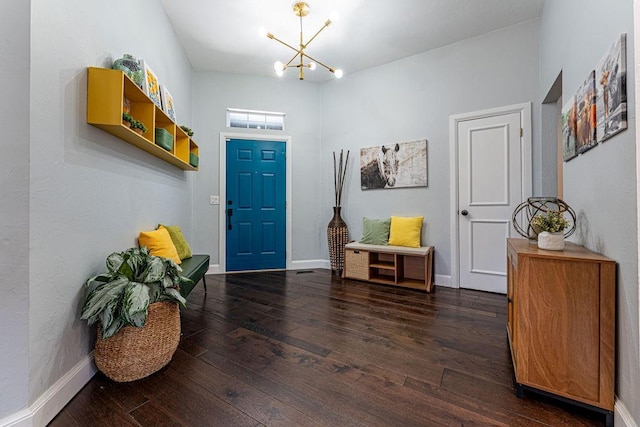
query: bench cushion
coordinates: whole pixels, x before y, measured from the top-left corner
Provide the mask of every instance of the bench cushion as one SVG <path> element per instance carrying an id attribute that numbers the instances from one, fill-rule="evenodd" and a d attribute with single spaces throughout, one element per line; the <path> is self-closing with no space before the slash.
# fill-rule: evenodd
<path id="1" fill-rule="evenodd" d="M 426 256 L 432 248 L 430 246 L 424 247 L 419 247 L 415 248 L 411 247 L 388 245 L 377 245 L 367 244 L 356 242 L 351 242 L 346 245 L 345 249 L 359 250 L 372 252 L 389 253 L 394 253 L 406 255 L 415 255 Z"/>
<path id="2" fill-rule="evenodd" d="M 193 284 L 183 284 L 180 290 L 181 295 L 185 298 L 202 278 L 209 268 L 210 255 L 194 255 L 190 258 L 184 259 L 180 265 L 183 271 L 182 271 L 181 275 L 192 280 Z"/>

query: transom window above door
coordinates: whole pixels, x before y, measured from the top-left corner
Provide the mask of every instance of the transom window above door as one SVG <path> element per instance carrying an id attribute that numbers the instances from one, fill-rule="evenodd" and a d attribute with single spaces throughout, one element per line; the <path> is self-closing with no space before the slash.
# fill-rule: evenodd
<path id="1" fill-rule="evenodd" d="M 226 123 L 227 127 L 250 129 L 277 130 L 284 130 L 284 121 L 285 113 L 252 110 L 229 108 L 227 108 L 227 112 Z"/>

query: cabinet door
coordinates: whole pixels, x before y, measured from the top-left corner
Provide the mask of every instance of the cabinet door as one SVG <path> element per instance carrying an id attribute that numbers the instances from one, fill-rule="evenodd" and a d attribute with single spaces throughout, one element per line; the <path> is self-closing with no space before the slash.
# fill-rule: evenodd
<path id="1" fill-rule="evenodd" d="M 519 335 L 519 372 L 522 383 L 580 401 L 595 402 L 599 401 L 600 341 L 599 315 L 600 267 L 599 263 L 538 258 L 528 258 L 526 276 L 526 293 L 517 288 L 519 313 L 518 321 Z M 521 265 L 520 274 L 525 274 Z"/>

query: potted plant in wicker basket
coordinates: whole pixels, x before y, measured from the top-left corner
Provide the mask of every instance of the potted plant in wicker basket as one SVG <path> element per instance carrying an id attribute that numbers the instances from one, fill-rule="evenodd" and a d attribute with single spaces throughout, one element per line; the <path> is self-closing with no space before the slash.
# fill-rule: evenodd
<path id="1" fill-rule="evenodd" d="M 80 319 L 87 320 L 89 324 L 98 323 L 98 334 L 94 355 L 97 368 L 111 379 L 121 382 L 131 381 L 145 377 L 165 366 L 171 359 L 177 347 L 180 336 L 180 321 L 178 303 L 185 304 L 185 300 L 179 293 L 180 285 L 191 280 L 180 276 L 181 268 L 171 260 L 150 255 L 146 247 L 140 249 L 132 248 L 120 253 L 113 253 L 107 257 L 106 264 L 108 272 L 89 278 L 86 283 L 86 296 Z"/>

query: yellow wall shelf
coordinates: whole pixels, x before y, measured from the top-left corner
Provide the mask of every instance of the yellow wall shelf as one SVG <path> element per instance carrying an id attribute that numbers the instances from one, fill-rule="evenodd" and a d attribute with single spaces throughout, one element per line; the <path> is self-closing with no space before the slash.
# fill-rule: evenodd
<path id="1" fill-rule="evenodd" d="M 124 72 L 117 70 L 93 67 L 88 67 L 87 115 L 87 122 L 131 144 L 184 170 L 197 171 L 198 167 L 193 167 L 189 162 L 189 153 L 199 154 L 197 144 L 150 99 Z M 148 130 L 140 135 L 122 123 L 122 115 L 124 110 L 125 98 L 129 101 L 130 113 L 135 119 L 144 123 Z M 155 144 L 155 132 L 156 128 L 165 128 L 173 137 L 173 147 L 170 152 Z"/>

